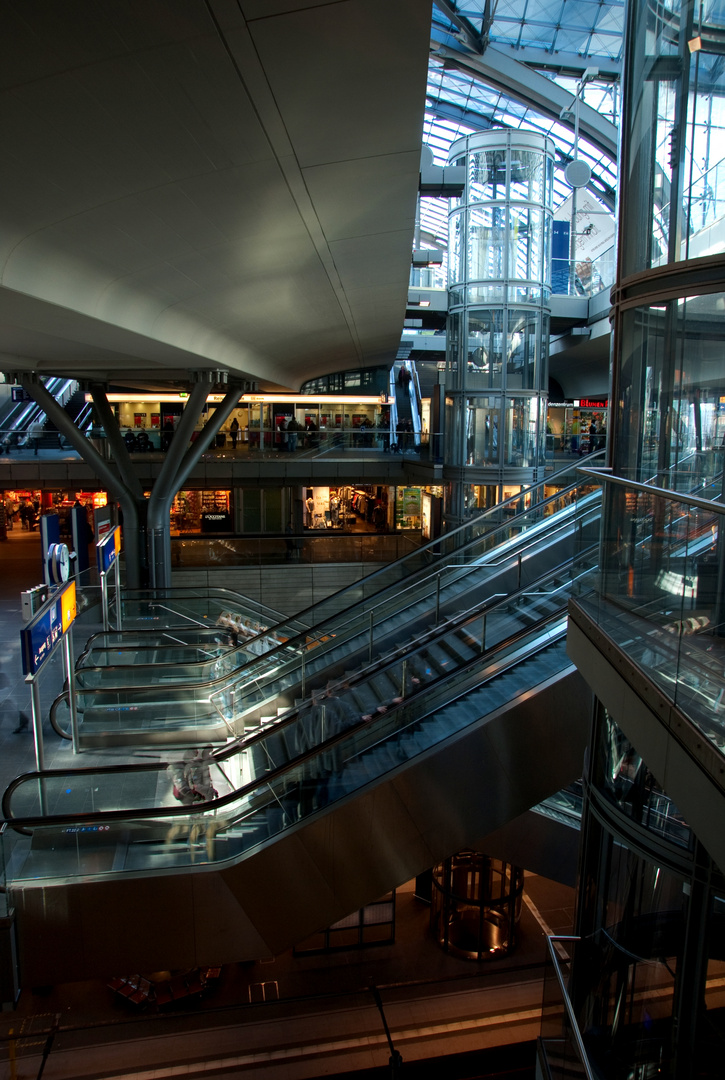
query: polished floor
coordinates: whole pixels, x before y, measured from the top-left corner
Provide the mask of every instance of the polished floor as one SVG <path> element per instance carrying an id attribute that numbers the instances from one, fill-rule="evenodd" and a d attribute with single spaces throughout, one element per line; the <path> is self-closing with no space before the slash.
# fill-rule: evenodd
<path id="1" fill-rule="evenodd" d="M 206 1076 L 296 1078 L 340 1075 L 358 1070 L 379 1070 L 387 1076 L 390 1048 L 371 986 L 377 986 L 393 1043 L 412 1077 L 413 1062 L 489 1048 L 531 1043 L 539 1033 L 546 932 L 570 933 L 573 917 L 574 891 L 537 876 L 528 874 L 517 949 L 511 957 L 481 966 L 445 954 L 430 935 L 428 907 L 415 897 L 412 882 L 397 891 L 395 944 L 319 955 L 285 954 L 270 961 L 226 965 L 205 995 L 141 1011 L 108 987 L 108 980 L 41 988 L 23 987 L 15 1011 L 6 1010 L 0 1021 L 0 1079 L 38 1076 L 45 1050 L 49 1051 L 42 1073 L 45 1080 L 72 1078 Z M 21 720 L 30 714 L 30 696 L 19 666 L 20 590 L 41 581 L 39 536 L 15 529 L 0 546 L 0 658 L 2 674 L 0 726 L 0 779 L 4 786 L 16 774 L 35 768 L 33 733 Z M 75 767 L 135 755 L 126 751 L 91 752 L 74 758 L 70 746 L 44 722 L 45 767 Z M 63 673 L 50 671 L 41 697 L 45 707 Z M 523 1076 L 533 1076 L 533 1059 L 527 1051 Z M 479 1063 L 463 1075 L 485 1075 Z M 459 1075 L 449 1062 L 439 1075 Z"/>

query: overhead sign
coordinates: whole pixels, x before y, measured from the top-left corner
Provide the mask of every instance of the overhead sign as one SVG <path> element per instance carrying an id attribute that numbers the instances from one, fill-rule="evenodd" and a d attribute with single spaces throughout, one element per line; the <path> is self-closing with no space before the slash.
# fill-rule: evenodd
<path id="1" fill-rule="evenodd" d="M 97 553 L 97 562 L 99 573 L 107 573 L 119 555 L 121 548 L 121 530 L 118 525 L 100 539 L 96 545 Z"/>
<path id="2" fill-rule="evenodd" d="M 23 675 L 35 675 L 51 654 L 55 646 L 76 618 L 76 581 L 72 581 L 61 591 L 52 596 L 37 613 L 29 624 L 20 631 Z"/>

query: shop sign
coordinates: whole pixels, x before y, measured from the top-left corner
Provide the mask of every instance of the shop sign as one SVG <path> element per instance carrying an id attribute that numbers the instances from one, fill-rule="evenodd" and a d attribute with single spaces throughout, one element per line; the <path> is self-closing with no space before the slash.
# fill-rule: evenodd
<path id="1" fill-rule="evenodd" d="M 207 532 L 232 531 L 231 516 L 229 512 L 219 510 L 203 512 L 201 516 L 201 532 Z"/>

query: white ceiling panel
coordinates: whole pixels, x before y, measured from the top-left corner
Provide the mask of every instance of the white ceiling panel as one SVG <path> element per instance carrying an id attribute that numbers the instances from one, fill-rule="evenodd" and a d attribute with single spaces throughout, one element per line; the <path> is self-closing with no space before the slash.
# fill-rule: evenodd
<path id="1" fill-rule="evenodd" d="M 0 120 L 5 156 L 0 165 L 0 280 L 6 307 L 24 295 L 7 327 L 5 356 L 27 345 L 26 367 L 67 374 L 74 347 L 86 373 L 93 362 L 88 336 L 97 344 L 100 374 L 115 354 L 117 369 L 138 369 L 140 345 L 175 378 L 190 367 L 223 366 L 253 379 L 297 387 L 306 377 L 395 357 L 405 311 L 424 107 L 430 16 L 427 0 L 345 0 L 333 3 L 233 3 L 225 0 L 156 0 L 150 4 L 0 0 L 4 31 L 0 47 Z M 54 354 L 52 326 L 62 327 Z"/>

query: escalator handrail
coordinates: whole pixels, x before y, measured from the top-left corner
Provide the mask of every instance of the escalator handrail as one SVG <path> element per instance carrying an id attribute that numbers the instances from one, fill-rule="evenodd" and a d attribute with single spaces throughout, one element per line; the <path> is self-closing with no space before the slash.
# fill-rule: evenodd
<path id="1" fill-rule="evenodd" d="M 83 661 L 96 649 L 100 652 L 136 652 L 154 649 L 159 650 L 166 648 L 182 649 L 196 649 L 203 650 L 213 644 L 220 644 L 211 640 L 208 644 L 201 641 L 195 642 L 172 641 L 162 642 L 158 640 L 164 635 L 170 635 L 174 632 L 179 632 L 182 628 L 169 628 L 162 631 L 151 629 L 143 629 L 119 632 L 137 635 L 141 637 L 145 635 L 156 635 L 156 642 L 149 644 L 142 641 L 135 644 L 126 644 L 122 642 L 117 644 L 97 645 L 97 639 L 107 634 L 107 631 L 100 631 L 93 634 L 88 640 L 82 651 L 77 657 L 75 663 L 76 672 L 84 671 L 107 670 L 120 665 L 108 664 L 91 664 L 84 666 Z M 208 630 L 210 639 L 220 634 L 220 628 L 215 625 L 203 627 Z M 135 666 L 155 666 L 150 661 Z M 199 663 L 205 662 L 200 659 Z"/>
<path id="2" fill-rule="evenodd" d="M 229 597 L 231 602 L 239 602 L 259 611 L 261 616 L 283 619 L 284 614 L 235 590 L 220 586 L 209 586 L 203 591 L 197 586 L 189 586 L 173 585 L 162 590 L 165 597 L 170 595 L 173 600 L 175 594 L 182 594 L 182 600 L 185 593 L 195 593 L 197 599 L 224 599 Z M 124 589 L 124 599 L 153 602 L 157 600 L 156 594 L 159 590 L 135 588 L 133 589 Z"/>
<path id="3" fill-rule="evenodd" d="M 332 684 L 332 691 L 339 691 L 347 687 L 351 689 L 374 678 L 381 673 L 443 638 L 448 634 L 494 614 L 497 608 L 513 603 L 520 597 L 531 594 L 534 585 L 540 585 L 550 578 L 557 578 L 569 563 L 562 563 L 532 584 L 508 594 L 496 594 L 487 601 L 446 620 L 431 630 L 425 631 L 416 638 L 362 669 L 351 677 L 346 677 Z M 272 725 L 239 736 L 235 743 L 218 748 L 213 755 L 215 761 L 222 761 L 242 749 L 247 749 L 259 741 L 263 741 L 271 730 L 278 732 L 292 725 L 302 705 L 295 705 L 279 714 Z M 452 672 L 432 680 L 423 689 L 429 689 L 449 678 L 462 675 L 471 665 L 484 663 L 487 658 L 516 641 L 518 635 L 514 634 L 467 662 L 463 662 Z M 540 624 L 535 623 L 517 633 L 525 635 Z M 561 611 L 548 613 L 544 620 L 560 617 Z"/>
<path id="4" fill-rule="evenodd" d="M 220 797 L 186 806 L 162 806 L 68 814 L 57 816 L 31 816 L 17 818 L 7 812 L 13 792 L 23 783 L 58 777 L 71 777 L 75 774 L 112 775 L 123 770 L 132 771 L 134 766 L 106 766 L 95 769 L 35 771 L 17 776 L 3 794 L 2 807 L 5 819 L 2 825 L 2 832 L 7 826 L 21 832 L 32 828 L 122 821 L 131 819 L 140 821 L 171 817 L 183 817 L 216 811 L 268 787 L 287 773 L 297 770 L 301 766 L 365 729 L 374 733 L 375 719 L 371 722 L 361 720 L 341 732 L 266 773 L 263 778 L 258 778 Z M 478 690 L 488 681 L 499 676 L 523 659 L 516 654 L 483 679 L 477 678 L 475 686 L 463 689 L 448 700 L 447 705 L 466 696 L 469 692 Z M 526 653 L 526 660 L 559 641 L 566 633 L 565 622 L 555 637 L 549 632 Z M 391 716 L 405 709 L 415 694 L 388 710 L 378 723 L 387 723 Z M 169 763 L 136 766 L 136 771 L 165 771 Z M 541 621 L 544 627 L 547 623 L 561 622 L 561 615 L 555 615 Z M 390 737 L 386 736 L 376 742 L 372 741 L 365 749 L 366 753 Z M 418 724 L 431 714 L 426 711 L 409 722 Z M 538 624 L 521 633 L 530 634 L 542 631 L 542 625 Z M 502 648 L 511 644 L 510 640 L 501 644 Z M 439 702 L 433 711 L 442 708 Z M 460 668 L 457 673 L 460 682 Z"/>
<path id="5" fill-rule="evenodd" d="M 1 807 L 6 823 L 18 828 L 125 820 L 129 818 L 144 820 L 160 816 L 182 816 L 216 810 L 267 786 L 275 780 L 366 728 L 372 731 L 371 722 L 360 720 L 339 733 L 268 772 L 262 780 L 258 778 L 218 798 L 190 806 L 149 807 L 54 816 L 32 816 L 17 818 L 13 816 L 10 805 L 13 793 L 23 783 L 56 777 L 71 777 L 75 775 L 115 775 L 123 773 L 165 771 L 170 763 L 160 762 L 104 766 L 93 769 L 35 771 L 19 775 L 10 784 L 2 796 Z M 560 612 L 554 612 L 498 643 L 487 653 L 463 663 L 453 672 L 437 679 L 409 696 L 400 704 L 390 707 L 384 715 L 385 722 L 415 699 L 435 688 L 440 692 L 450 683 L 455 683 L 458 691 L 449 698 L 446 704 L 452 703 L 517 664 L 522 659 L 516 651 L 526 638 L 537 638 L 527 650 L 525 659 L 529 659 L 566 634 L 566 622 Z M 232 744 L 213 756 L 215 764 L 248 748 L 251 742 L 266 738 L 271 730 L 280 731 L 280 726 L 276 724 L 253 734 L 253 738 L 238 745 Z M 478 670 L 474 687 L 461 688 L 461 675 L 479 667 L 485 656 L 488 673 L 484 678 Z M 507 653 L 493 672 L 489 669 L 495 665 L 495 656 Z M 285 720 L 284 726 L 291 724 L 303 705 Z M 420 722 L 429 713 L 424 713 L 414 720 Z M 546 629 L 558 623 L 553 630 Z M 432 711 L 441 707 L 439 702 Z"/>
<path id="6" fill-rule="evenodd" d="M 725 503 L 712 500 L 703 499 L 696 496 L 659 487 L 654 485 L 623 478 L 612 474 L 589 469 L 588 467 L 580 467 L 578 471 L 584 475 L 591 476 L 603 484 L 610 483 L 616 486 L 632 489 L 648 496 L 655 495 L 671 502 L 684 503 L 688 506 L 697 509 L 701 509 L 721 515 L 725 515 Z"/>

